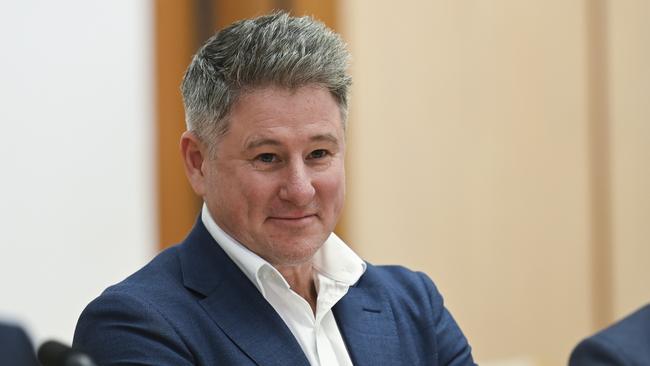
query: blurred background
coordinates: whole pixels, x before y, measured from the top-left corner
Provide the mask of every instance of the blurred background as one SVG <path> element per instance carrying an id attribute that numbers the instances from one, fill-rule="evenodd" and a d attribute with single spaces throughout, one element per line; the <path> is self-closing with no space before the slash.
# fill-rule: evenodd
<path id="1" fill-rule="evenodd" d="M 0 146 L 0 320 L 22 323 L 37 343 L 53 337 L 70 343 L 77 317 L 87 303 L 107 287 L 142 266 L 161 249 L 181 240 L 196 218 L 200 203 L 187 186 L 177 149 L 184 122 L 179 83 L 193 53 L 214 31 L 233 21 L 279 9 L 316 16 L 344 36 L 353 55 L 351 73 L 354 79 L 348 135 L 348 194 L 345 214 L 337 231 L 361 256 L 376 264 L 399 263 L 430 274 L 473 347 L 476 360 L 487 365 L 564 365 L 573 346 L 582 338 L 650 301 L 650 2 L 639 0 L 502 0 L 496 1 L 388 0 L 138 0 L 88 1 L 6 0 L 0 3 L 0 125 L 3 137 Z"/>

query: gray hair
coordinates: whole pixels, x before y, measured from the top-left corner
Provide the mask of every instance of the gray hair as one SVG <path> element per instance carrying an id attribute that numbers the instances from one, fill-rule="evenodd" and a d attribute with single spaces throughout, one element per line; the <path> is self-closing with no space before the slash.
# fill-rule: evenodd
<path id="1" fill-rule="evenodd" d="M 213 35 L 197 52 L 185 73 L 181 87 L 185 109 L 187 129 L 194 132 L 205 143 L 214 148 L 214 142 L 228 130 L 228 115 L 232 106 L 242 94 L 253 89 L 268 86 L 278 86 L 294 89 L 311 84 L 321 85 L 329 90 L 339 107 L 344 128 L 347 115 L 349 87 L 352 79 L 347 73 L 349 54 L 340 36 L 312 17 L 290 17 L 286 12 L 276 12 L 272 14 L 236 22 Z"/>

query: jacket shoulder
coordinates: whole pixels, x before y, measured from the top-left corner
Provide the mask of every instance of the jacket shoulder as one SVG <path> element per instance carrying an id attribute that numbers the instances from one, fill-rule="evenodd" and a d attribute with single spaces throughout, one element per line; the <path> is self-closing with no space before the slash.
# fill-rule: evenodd
<path id="1" fill-rule="evenodd" d="M 186 290 L 179 290 L 182 285 L 182 279 L 176 246 L 162 252 L 142 268 L 122 281 L 108 288 L 88 305 L 81 314 L 75 330 L 73 342 L 74 347 L 87 352 L 99 363 L 109 365 L 118 360 L 141 364 L 165 364 L 188 365 L 192 363 L 192 355 L 179 330 L 178 322 L 173 313 L 183 307 L 184 300 L 181 294 L 187 294 Z M 147 354 L 143 354 L 143 350 L 147 350 Z"/>
<path id="2" fill-rule="evenodd" d="M 357 285 L 372 288 L 379 288 L 391 305 L 392 311 L 402 339 L 411 348 L 425 350 L 433 344 L 439 364 L 457 366 L 474 365 L 470 347 L 461 329 L 445 306 L 443 298 L 435 284 L 425 273 L 411 270 L 401 266 L 375 266 L 368 264 L 367 269 Z"/>
<path id="3" fill-rule="evenodd" d="M 425 273 L 411 270 L 405 267 L 396 265 L 386 265 L 376 266 L 368 264 L 367 269 L 360 281 L 361 285 L 376 287 L 381 287 L 394 296 L 400 297 L 406 299 L 436 299 L 440 297 L 440 302 L 436 301 L 429 304 L 432 306 L 442 306 L 442 299 L 437 287 L 434 283 Z"/>
<path id="4" fill-rule="evenodd" d="M 586 338 L 578 344 L 571 354 L 569 364 L 573 366 L 592 365 L 627 365 L 650 364 L 650 304 L 642 308 L 590 337 Z"/>
<path id="5" fill-rule="evenodd" d="M 129 293 L 134 293 L 141 297 L 153 295 L 158 291 L 165 291 L 172 287 L 182 285 L 182 277 L 179 259 L 179 246 L 174 246 L 166 249 L 154 257 L 151 261 L 135 272 L 120 282 L 107 288 L 100 296 L 114 292 Z"/>

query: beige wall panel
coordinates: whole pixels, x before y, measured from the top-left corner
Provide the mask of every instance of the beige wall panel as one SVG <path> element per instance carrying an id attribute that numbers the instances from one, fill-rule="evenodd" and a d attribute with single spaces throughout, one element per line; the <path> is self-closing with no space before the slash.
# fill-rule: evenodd
<path id="1" fill-rule="evenodd" d="M 399 1 L 342 1 L 341 28 L 353 51 L 353 90 L 348 149 L 347 239 L 362 256 L 375 263 L 399 263 L 429 273 L 441 289 L 447 303 L 468 336 L 479 361 L 527 356 L 544 364 L 564 364 L 575 342 L 590 331 L 588 178 L 587 161 L 585 12 L 583 2 L 510 0 L 497 2 L 471 1 Z"/>
<path id="2" fill-rule="evenodd" d="M 642 0 L 609 1 L 609 58 L 612 165 L 612 196 L 614 303 L 614 313 L 618 318 L 650 302 L 650 68 L 650 2 Z"/>

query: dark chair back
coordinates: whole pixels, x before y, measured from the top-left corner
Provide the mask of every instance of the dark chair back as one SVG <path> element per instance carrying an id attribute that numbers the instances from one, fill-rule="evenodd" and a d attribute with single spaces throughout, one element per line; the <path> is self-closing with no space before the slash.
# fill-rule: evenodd
<path id="1" fill-rule="evenodd" d="M 2 366 L 38 366 L 39 364 L 36 359 L 34 348 L 29 338 L 23 329 L 14 325 L 0 324 L 0 358 Z"/>

